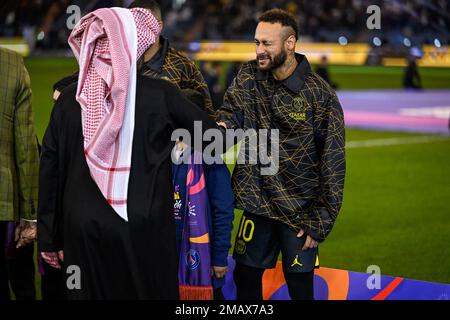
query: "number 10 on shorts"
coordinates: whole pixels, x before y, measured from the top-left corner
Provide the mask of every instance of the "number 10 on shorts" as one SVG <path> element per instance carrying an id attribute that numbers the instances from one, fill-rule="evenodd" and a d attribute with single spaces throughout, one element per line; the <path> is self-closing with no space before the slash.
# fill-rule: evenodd
<path id="1" fill-rule="evenodd" d="M 245 242 L 249 242 L 252 239 L 255 227 L 255 225 L 253 221 L 249 219 L 245 216 L 242 216 L 242 217 L 239 229 L 238 238 L 242 238 Z"/>

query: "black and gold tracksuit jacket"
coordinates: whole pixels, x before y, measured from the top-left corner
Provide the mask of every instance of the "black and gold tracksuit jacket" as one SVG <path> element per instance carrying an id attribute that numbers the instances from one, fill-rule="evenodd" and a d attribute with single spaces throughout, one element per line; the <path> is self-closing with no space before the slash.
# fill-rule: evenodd
<path id="1" fill-rule="evenodd" d="M 199 69 L 194 62 L 190 60 L 182 54 L 170 46 L 169 41 L 163 37 L 160 37 L 161 48 L 154 56 L 139 69 L 140 74 L 148 77 L 161 79 L 169 81 L 180 89 L 187 98 L 207 111 L 209 115 L 213 115 L 214 111 L 210 95 L 209 90 Z M 198 96 L 193 96 L 192 91 L 198 92 Z M 185 91 L 190 90 L 191 92 Z"/>
<path id="2" fill-rule="evenodd" d="M 318 241 L 323 241 L 331 231 L 342 204 L 345 170 L 345 133 L 343 112 L 334 90 L 321 78 L 313 72 L 305 56 L 296 54 L 299 65 L 290 77 L 280 82 L 275 80 L 270 72 L 263 72 L 258 69 L 256 59 L 244 64 L 225 94 L 223 106 L 217 111 L 217 122 L 224 121 L 229 129 L 279 129 L 279 171 L 273 175 L 261 175 L 261 164 L 236 164 L 233 174 L 233 185 L 237 207 L 246 211 L 281 221 L 297 231 L 301 229 Z"/>

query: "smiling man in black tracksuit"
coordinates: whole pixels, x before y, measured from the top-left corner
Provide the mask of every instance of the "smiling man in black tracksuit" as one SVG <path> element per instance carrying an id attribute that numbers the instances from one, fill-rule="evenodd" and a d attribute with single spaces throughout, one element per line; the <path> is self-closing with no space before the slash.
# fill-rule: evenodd
<path id="1" fill-rule="evenodd" d="M 255 36 L 257 59 L 244 64 L 225 94 L 223 106 L 217 112 L 217 121 L 229 129 L 279 129 L 279 171 L 272 175 L 261 175 L 261 164 L 237 164 L 233 174 L 233 186 L 237 207 L 244 210 L 235 243 L 234 256 L 236 263 L 234 275 L 238 299 L 262 299 L 262 276 L 266 268 L 274 268 L 280 251 L 283 257 L 283 269 L 291 299 L 314 299 L 313 283 L 314 267 L 318 265 L 318 243 L 324 241 L 332 228 L 342 204 L 345 169 L 345 132 L 342 108 L 334 91 L 323 79 L 313 72 L 305 56 L 295 53 L 298 31 L 296 21 L 289 13 L 275 8 L 265 13 L 260 17 Z"/>

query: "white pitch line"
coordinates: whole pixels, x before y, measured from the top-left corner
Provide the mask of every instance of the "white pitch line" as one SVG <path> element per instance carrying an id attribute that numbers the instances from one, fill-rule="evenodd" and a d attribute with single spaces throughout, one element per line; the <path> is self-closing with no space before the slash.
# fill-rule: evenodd
<path id="1" fill-rule="evenodd" d="M 413 137 L 397 138 L 375 139 L 356 141 L 348 141 L 346 144 L 346 149 L 355 148 L 378 147 L 387 146 L 407 144 L 428 143 L 430 142 L 443 141 L 450 140 L 450 137 L 442 136 L 417 136 Z"/>
<path id="2" fill-rule="evenodd" d="M 434 106 L 436 107 L 416 108 L 403 108 L 399 110 L 399 114 L 402 115 L 417 117 L 432 117 L 438 119 L 449 119 L 450 115 L 450 106 Z"/>

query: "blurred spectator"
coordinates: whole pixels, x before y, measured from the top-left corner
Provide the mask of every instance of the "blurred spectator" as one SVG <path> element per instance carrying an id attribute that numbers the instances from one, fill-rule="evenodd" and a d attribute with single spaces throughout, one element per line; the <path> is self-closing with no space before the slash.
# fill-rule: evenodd
<path id="1" fill-rule="evenodd" d="M 222 105 L 223 90 L 220 84 L 220 76 L 222 73 L 222 67 L 221 63 L 215 62 L 203 62 L 201 66 L 200 70 L 209 89 L 214 109 L 218 108 Z"/>
<path id="2" fill-rule="evenodd" d="M 296 16 L 299 23 L 299 29 L 302 36 L 314 41 L 335 42 L 341 36 L 347 37 L 349 42 L 371 42 L 375 32 L 389 44 L 403 45 L 405 37 L 414 44 L 432 44 L 436 37 L 443 45 L 448 44 L 450 32 L 450 2 L 446 0 L 335 0 L 299 1 L 287 0 L 188 0 L 184 1 L 160 0 L 159 2 L 164 12 L 165 30 L 163 35 L 172 42 L 185 42 L 201 40 L 223 40 L 227 39 L 252 41 L 257 17 L 266 10 L 276 7 L 287 10 Z M 80 7 L 82 15 L 101 7 L 118 6 L 127 6 L 130 0 L 17 0 L 2 1 L 0 13 L 0 36 L 26 36 L 30 42 L 39 35 L 40 46 L 67 47 L 66 39 L 70 31 L 64 24 L 69 16 L 66 12 L 67 6 L 75 4 Z M 368 30 L 366 24 L 369 15 L 365 12 L 370 5 L 379 5 L 382 13 L 382 30 Z"/>
<path id="3" fill-rule="evenodd" d="M 416 58 L 411 56 L 408 60 L 408 64 L 405 70 L 403 81 L 404 88 L 407 89 L 422 89 L 420 74 L 419 74 L 416 62 Z"/>
<path id="4" fill-rule="evenodd" d="M 366 22 L 369 16 L 366 12 L 368 5 L 378 5 L 383 15 L 382 24 L 379 36 L 394 44 L 402 44 L 406 35 L 410 35 L 410 40 L 414 43 L 432 43 L 435 37 L 448 41 L 450 24 L 449 17 L 450 5 L 448 1 L 442 0 L 408 0 L 404 1 L 394 0 L 329 0 L 307 1 L 277 0 L 246 0 L 236 1 L 214 0 L 187 0 L 180 6 L 173 6 L 166 14 L 172 18 L 167 29 L 175 30 L 170 35 L 172 41 L 182 42 L 202 39 L 209 40 L 217 40 L 230 39 L 251 41 L 254 37 L 252 31 L 256 25 L 256 17 L 266 10 L 276 7 L 284 9 L 294 14 L 299 22 L 300 34 L 316 41 L 336 42 L 340 35 L 345 35 L 350 42 L 361 41 L 371 41 L 374 33 L 367 29 Z"/>
<path id="5" fill-rule="evenodd" d="M 0 37 L 3 36 L 11 37 L 16 36 L 23 36 L 32 50 L 36 46 L 40 48 L 49 49 L 67 48 L 67 38 L 71 31 L 66 25 L 68 19 L 72 12 L 67 13 L 67 8 L 71 5 L 77 5 L 80 9 L 81 16 L 98 8 L 116 6 L 123 6 L 124 0 L 34 0 L 7 0 L 2 2 L 0 9 Z"/>
<path id="6" fill-rule="evenodd" d="M 328 71 L 328 61 L 326 56 L 322 56 L 321 59 L 321 60 L 315 71 L 318 75 L 322 77 L 333 89 L 337 89 L 337 85 L 335 83 L 331 82 Z"/>
<path id="7" fill-rule="evenodd" d="M 225 89 L 227 89 L 231 84 L 234 79 L 238 73 L 239 70 L 242 64 L 238 62 L 233 62 L 229 68 L 226 75 L 225 84 Z"/>

